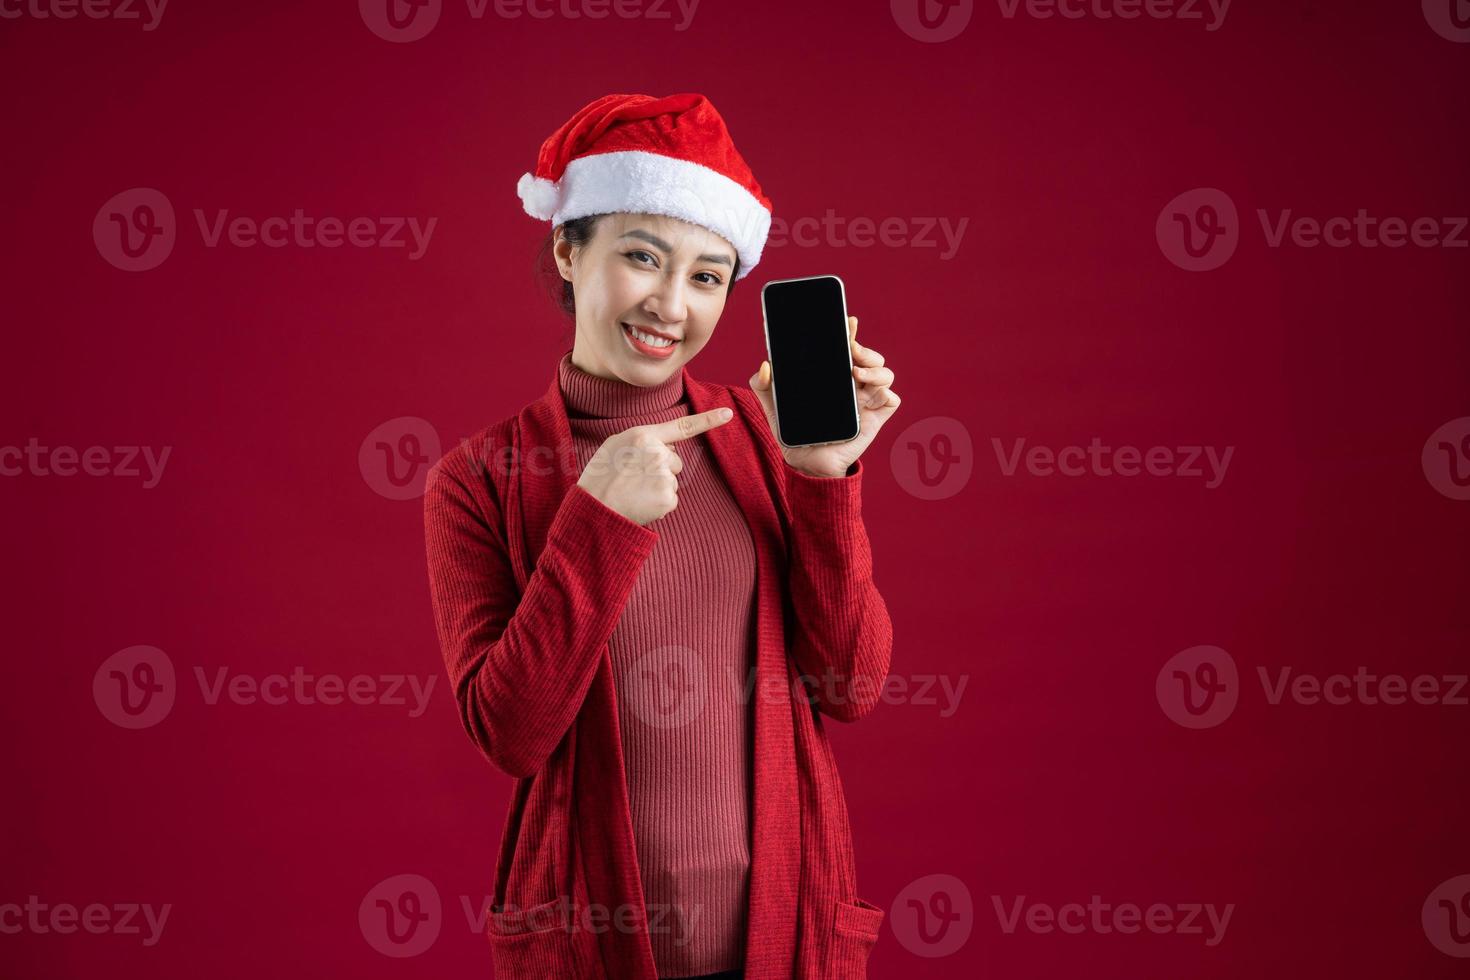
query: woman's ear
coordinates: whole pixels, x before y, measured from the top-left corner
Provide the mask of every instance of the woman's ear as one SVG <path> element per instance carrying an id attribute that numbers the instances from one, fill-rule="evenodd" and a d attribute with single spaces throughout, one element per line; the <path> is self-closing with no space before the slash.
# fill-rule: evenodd
<path id="1" fill-rule="evenodd" d="M 562 226 L 558 226 L 554 232 L 553 252 L 559 272 L 564 280 L 571 282 L 573 266 L 572 260 L 573 246 L 566 238 Z"/>

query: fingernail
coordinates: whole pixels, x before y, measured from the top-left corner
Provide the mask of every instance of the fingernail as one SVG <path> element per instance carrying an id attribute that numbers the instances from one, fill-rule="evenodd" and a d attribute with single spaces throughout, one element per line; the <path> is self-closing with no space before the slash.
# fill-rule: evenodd
<path id="1" fill-rule="evenodd" d="M 721 408 L 717 410 L 717 418 L 722 420 L 729 419 L 733 413 L 731 409 L 727 408 Z"/>

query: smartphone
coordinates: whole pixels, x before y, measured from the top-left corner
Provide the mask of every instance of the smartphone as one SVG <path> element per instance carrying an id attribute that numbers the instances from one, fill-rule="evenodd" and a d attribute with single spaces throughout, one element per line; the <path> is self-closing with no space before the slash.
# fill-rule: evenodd
<path id="1" fill-rule="evenodd" d="M 835 275 L 768 281 L 760 291 L 766 343 L 772 374 L 772 394 L 777 416 L 778 441 L 787 448 L 839 443 L 855 439 L 859 433 L 859 417 L 843 282 Z"/>

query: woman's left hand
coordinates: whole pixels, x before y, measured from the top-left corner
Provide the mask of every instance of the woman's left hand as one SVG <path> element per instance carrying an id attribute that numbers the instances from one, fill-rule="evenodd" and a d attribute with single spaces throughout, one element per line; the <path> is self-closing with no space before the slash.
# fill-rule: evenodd
<path id="1" fill-rule="evenodd" d="M 901 401 L 897 393 L 891 390 L 895 375 L 879 352 L 858 344 L 855 338 L 858 324 L 857 316 L 848 316 L 848 329 L 859 414 L 859 433 L 854 439 L 839 444 L 793 448 L 781 447 L 784 458 L 789 465 L 810 476 L 835 478 L 845 476 L 850 466 L 862 455 L 884 423 L 893 415 Z M 773 434 L 780 443 L 771 386 L 771 369 L 768 361 L 763 360 L 758 370 L 748 382 L 760 401 Z"/>

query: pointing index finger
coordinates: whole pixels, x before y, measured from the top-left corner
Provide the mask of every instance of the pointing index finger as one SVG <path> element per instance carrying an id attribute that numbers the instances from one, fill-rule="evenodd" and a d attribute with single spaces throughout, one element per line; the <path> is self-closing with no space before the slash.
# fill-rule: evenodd
<path id="1" fill-rule="evenodd" d="M 649 430 L 655 437 L 668 444 L 694 437 L 729 421 L 733 414 L 731 409 L 723 407 L 700 413 L 685 416 L 649 426 Z"/>

